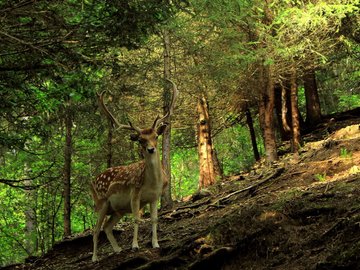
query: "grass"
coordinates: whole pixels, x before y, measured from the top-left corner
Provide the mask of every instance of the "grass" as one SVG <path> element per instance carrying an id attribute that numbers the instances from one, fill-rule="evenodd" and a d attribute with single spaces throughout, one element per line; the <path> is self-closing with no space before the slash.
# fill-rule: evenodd
<path id="1" fill-rule="evenodd" d="M 340 157 L 343 158 L 351 158 L 352 156 L 352 152 L 347 150 L 346 148 L 342 147 L 340 150 Z"/>
<path id="2" fill-rule="evenodd" d="M 315 174 L 314 176 L 316 180 L 322 182 L 326 181 L 326 173 L 322 173 L 324 174 Z"/>

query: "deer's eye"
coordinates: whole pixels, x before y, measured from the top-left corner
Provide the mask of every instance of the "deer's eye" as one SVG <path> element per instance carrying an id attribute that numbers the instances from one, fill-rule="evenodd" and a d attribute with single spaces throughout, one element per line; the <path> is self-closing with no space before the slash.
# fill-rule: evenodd
<path id="1" fill-rule="evenodd" d="M 145 144 L 146 143 L 146 139 L 140 138 L 138 139 L 140 140 L 138 140 L 140 144 Z"/>

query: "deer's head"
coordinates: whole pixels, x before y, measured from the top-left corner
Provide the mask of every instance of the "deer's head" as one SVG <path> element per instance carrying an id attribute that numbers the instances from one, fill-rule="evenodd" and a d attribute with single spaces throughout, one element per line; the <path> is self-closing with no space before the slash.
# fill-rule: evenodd
<path id="1" fill-rule="evenodd" d="M 167 121 L 169 117 L 172 113 L 173 109 L 178 93 L 177 87 L 175 83 L 169 80 L 173 86 L 173 93 L 171 103 L 169 109 L 163 117 L 157 116 L 150 128 L 146 128 L 142 129 L 132 124 L 131 122 L 127 125 L 120 124 L 116 119 L 110 112 L 104 103 L 103 98 L 104 98 L 105 90 L 101 94 L 97 94 L 100 106 L 103 110 L 106 115 L 111 121 L 113 126 L 116 127 L 133 131 L 133 132 L 130 136 L 131 141 L 137 141 L 141 145 L 144 155 L 156 153 L 157 149 L 157 144 L 158 136 L 162 135 L 168 125 Z"/>

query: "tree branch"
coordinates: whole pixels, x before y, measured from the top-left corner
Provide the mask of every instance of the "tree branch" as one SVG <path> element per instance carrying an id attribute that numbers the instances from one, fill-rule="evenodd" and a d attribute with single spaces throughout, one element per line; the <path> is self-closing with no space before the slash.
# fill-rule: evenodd
<path id="1" fill-rule="evenodd" d="M 2 183 L 11 187 L 18 188 L 26 190 L 30 190 L 35 189 L 41 186 L 41 185 L 28 186 L 21 183 L 25 182 L 23 181 L 27 181 L 31 180 L 32 181 L 40 177 L 41 177 L 47 172 L 54 166 L 55 162 L 53 162 L 48 168 L 42 171 L 36 175 L 35 176 L 21 179 L 8 179 L 0 178 L 0 183 Z"/>
<path id="2" fill-rule="evenodd" d="M 48 69 L 56 66 L 54 65 L 46 64 L 35 64 L 31 65 L 11 66 L 0 67 L 0 72 L 7 71 L 24 71 L 33 70 L 44 69 Z"/>
<path id="3" fill-rule="evenodd" d="M 35 50 L 39 51 L 45 54 L 47 54 L 49 53 L 41 48 L 37 47 L 30 43 L 13 36 L 7 33 L 0 30 L 0 35 L 2 35 L 14 40 L 19 43 L 23 44 L 32 48 Z"/>

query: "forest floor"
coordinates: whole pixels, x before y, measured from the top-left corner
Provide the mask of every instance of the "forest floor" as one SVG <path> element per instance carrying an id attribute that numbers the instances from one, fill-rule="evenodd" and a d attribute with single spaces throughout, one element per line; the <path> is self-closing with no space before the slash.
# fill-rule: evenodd
<path id="1" fill-rule="evenodd" d="M 160 249 L 151 249 L 150 222 L 148 216 L 143 217 L 148 221 L 140 226 L 139 237 L 140 251 L 131 251 L 132 223 L 120 223 L 114 233 L 124 251 L 115 255 L 103 232 L 101 233 L 99 249 L 99 263 L 91 262 L 92 237 L 89 231 L 58 243 L 48 253 L 41 257 L 33 258 L 26 263 L 5 267 L 4 270 L 19 269 L 260 269 L 312 270 L 360 269 L 360 110 L 343 114 L 335 115 L 329 118 L 314 131 L 304 137 L 305 144 L 297 156 L 289 153 L 289 145 L 283 144 L 280 161 L 270 166 L 259 163 L 251 171 L 224 179 L 204 192 L 196 194 L 186 201 L 176 203 L 173 209 L 161 213 L 159 219 L 159 237 Z"/>

